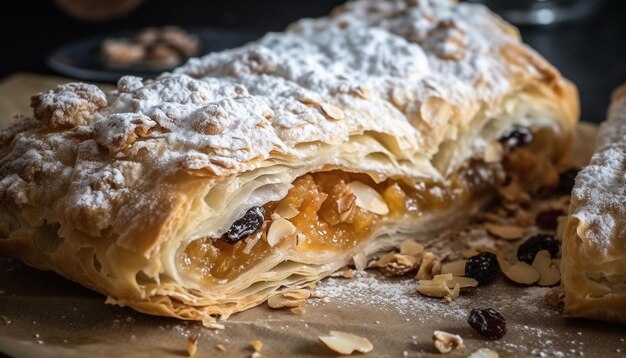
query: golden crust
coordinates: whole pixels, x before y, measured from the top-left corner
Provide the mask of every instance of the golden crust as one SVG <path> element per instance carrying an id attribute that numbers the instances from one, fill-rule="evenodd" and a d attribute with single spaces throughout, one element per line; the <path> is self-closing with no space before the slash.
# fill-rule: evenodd
<path id="1" fill-rule="evenodd" d="M 214 315 L 226 316 L 261 303 L 282 287 L 303 287 L 346 265 L 358 251 L 369 255 L 402 239 L 399 231 L 426 238 L 475 210 L 481 203 L 410 223 L 392 223 L 376 232 L 359 248 L 322 257 L 300 257 L 279 245 L 251 271 L 230 282 L 210 287 L 180 271 L 180 248 L 200 237 L 219 237 L 246 209 L 283 198 L 295 178 L 310 172 L 331 168 L 367 174 L 376 179 L 442 180 L 482 153 L 484 146 L 516 126 L 553 128 L 559 158 L 565 155 L 578 114 L 577 90 L 547 62 L 520 42 L 516 30 L 480 6 L 439 1 L 411 2 L 366 0 L 349 3 L 325 18 L 299 21 L 283 34 L 271 34 L 253 44 L 199 58 L 153 82 L 125 76 L 106 98 L 86 84 L 66 85 L 39 95 L 33 103 L 36 119 L 28 119 L 0 134 L 0 254 L 17 257 L 38 268 L 50 269 L 110 297 L 110 301 L 145 312 L 195 320 Z M 93 96 L 81 95 L 86 87 Z"/>
<path id="2" fill-rule="evenodd" d="M 626 176 L 626 96 L 626 87 L 622 87 L 615 91 L 608 119 L 602 126 L 599 134 L 598 147 L 588 167 L 584 168 L 577 177 L 572 196 L 568 219 L 563 235 L 562 282 L 565 290 L 565 313 L 571 316 L 584 317 L 626 324 Z"/>

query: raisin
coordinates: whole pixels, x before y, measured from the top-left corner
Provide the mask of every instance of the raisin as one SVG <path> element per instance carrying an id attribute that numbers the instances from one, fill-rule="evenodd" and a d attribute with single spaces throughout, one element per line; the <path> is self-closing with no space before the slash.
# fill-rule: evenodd
<path id="1" fill-rule="evenodd" d="M 481 335 L 486 338 L 492 340 L 502 339 L 506 333 L 506 319 L 498 312 L 492 308 L 485 309 L 471 309 L 468 319 L 469 325 Z"/>
<path id="2" fill-rule="evenodd" d="M 262 225 L 264 221 L 265 209 L 262 207 L 252 207 L 239 219 L 234 222 L 226 233 L 221 237 L 224 241 L 230 244 L 234 244 L 239 241 L 246 238 L 258 230 Z"/>
<path id="3" fill-rule="evenodd" d="M 542 250 L 546 250 L 550 252 L 551 257 L 555 257 L 559 250 L 559 243 L 554 237 L 554 236 L 542 234 L 538 234 L 531 237 L 519 246 L 517 253 L 518 260 L 523 261 L 531 265 L 537 253 Z"/>
<path id="4" fill-rule="evenodd" d="M 581 170 L 578 168 L 571 168 L 559 174 L 559 191 L 563 194 L 570 194 L 575 184 L 575 179 L 578 174 Z"/>
<path id="5" fill-rule="evenodd" d="M 548 210 L 540 212 L 537 216 L 535 222 L 538 227 L 544 230 L 549 230 L 556 231 L 558 224 L 558 217 L 565 215 L 563 211 L 559 209 L 553 210 Z"/>
<path id="6" fill-rule="evenodd" d="M 531 143 L 533 139 L 533 135 L 531 131 L 527 128 L 522 127 L 518 127 L 510 133 L 504 137 L 500 138 L 500 142 L 507 148 L 512 149 L 520 147 L 525 146 Z"/>
<path id="7" fill-rule="evenodd" d="M 465 268 L 465 276 L 476 279 L 481 285 L 491 282 L 496 278 L 500 271 L 500 270 L 496 255 L 488 252 L 484 252 L 469 258 L 466 263 Z"/>

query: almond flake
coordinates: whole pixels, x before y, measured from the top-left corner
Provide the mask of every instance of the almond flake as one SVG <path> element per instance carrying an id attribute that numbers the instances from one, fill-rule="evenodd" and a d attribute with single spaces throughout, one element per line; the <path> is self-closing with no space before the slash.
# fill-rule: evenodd
<path id="1" fill-rule="evenodd" d="M 340 222 L 346 221 L 350 215 L 356 203 L 356 196 L 353 194 L 349 194 L 341 197 L 336 201 L 338 213 L 340 214 Z"/>
<path id="2" fill-rule="evenodd" d="M 535 268 L 525 262 L 519 261 L 510 266 L 503 271 L 505 275 L 511 280 L 517 283 L 527 285 L 531 285 L 539 280 L 539 274 Z"/>
<path id="3" fill-rule="evenodd" d="M 400 254 L 413 256 L 416 257 L 424 252 L 424 246 L 414 241 L 409 239 L 404 241 L 400 244 Z"/>
<path id="4" fill-rule="evenodd" d="M 491 234 L 502 239 L 511 240 L 515 240 L 519 239 L 523 237 L 527 229 L 518 226 L 510 225 L 502 225 L 490 223 L 486 223 L 485 226 L 486 230 Z"/>
<path id="5" fill-rule="evenodd" d="M 553 286 L 557 284 L 560 280 L 560 272 L 558 268 L 552 262 L 550 254 L 547 250 L 540 250 L 536 255 L 533 261 L 532 266 L 536 269 L 539 274 L 539 279 L 537 283 L 540 286 Z"/>
<path id="6" fill-rule="evenodd" d="M 481 348 L 469 355 L 468 358 L 499 358 L 499 354 L 495 351 L 488 348 Z"/>
<path id="7" fill-rule="evenodd" d="M 425 280 L 433 278 L 433 268 L 437 260 L 437 256 L 430 252 L 426 252 L 422 257 L 422 261 L 418 270 L 416 277 L 419 280 Z"/>
<path id="8" fill-rule="evenodd" d="M 305 299 L 296 299 L 284 297 L 282 294 L 276 294 L 278 295 L 271 296 L 267 301 L 269 307 L 274 309 L 285 308 L 292 308 L 302 306 L 306 303 Z"/>
<path id="9" fill-rule="evenodd" d="M 466 260 L 459 260 L 457 261 L 449 262 L 442 265 L 441 272 L 443 274 L 449 273 L 454 275 L 455 276 L 465 276 L 465 270 Z"/>
<path id="10" fill-rule="evenodd" d="M 197 343 L 198 335 L 194 335 L 196 336 L 190 337 L 188 338 L 187 347 L 187 352 L 189 357 L 191 357 L 195 355 L 197 351 Z"/>
<path id="11" fill-rule="evenodd" d="M 277 206 L 275 213 L 279 215 L 281 217 L 286 219 L 290 219 L 294 217 L 299 214 L 299 212 L 293 205 L 285 203 L 282 203 Z"/>
<path id="12" fill-rule="evenodd" d="M 461 349 L 465 347 L 462 339 L 459 335 L 455 335 L 442 331 L 434 331 L 432 337 L 433 343 L 436 349 L 441 353 L 448 353 L 456 349 Z"/>
<path id="13" fill-rule="evenodd" d="M 214 347 L 218 350 L 223 352 L 226 351 L 226 350 L 225 346 L 221 344 L 218 344 Z"/>
<path id="14" fill-rule="evenodd" d="M 501 161 L 503 157 L 503 147 L 500 142 L 496 141 L 491 143 L 486 146 L 483 154 L 483 158 L 484 162 L 489 163 L 496 163 Z"/>
<path id="15" fill-rule="evenodd" d="M 364 99 L 370 99 L 371 97 L 371 91 L 368 87 L 360 86 L 354 90 L 356 94 L 363 98 Z"/>
<path id="16" fill-rule="evenodd" d="M 337 331 L 330 331 L 330 334 L 326 336 L 319 336 L 318 339 L 327 347 L 335 352 L 345 355 L 349 355 L 356 351 L 362 353 L 367 353 L 373 350 L 373 345 L 368 339 L 353 334 Z"/>
<path id="17" fill-rule="evenodd" d="M 359 181 L 353 181 L 347 184 L 347 185 L 356 197 L 356 206 L 357 206 L 363 209 L 379 215 L 387 215 L 389 212 L 389 208 L 381 195 L 373 188 Z"/>
<path id="18" fill-rule="evenodd" d="M 290 309 L 290 313 L 291 312 L 296 315 L 300 316 L 305 314 L 306 312 L 305 308 L 302 306 L 298 307 L 295 307 Z"/>
<path id="19" fill-rule="evenodd" d="M 251 345 L 253 349 L 255 352 L 259 352 L 261 349 L 263 345 L 261 341 L 259 340 L 255 340 L 251 342 Z"/>
<path id="20" fill-rule="evenodd" d="M 258 352 L 253 352 L 250 357 L 253 358 L 261 358 L 261 354 Z"/>
<path id="21" fill-rule="evenodd" d="M 295 226 L 287 220 L 283 218 L 279 218 L 273 221 L 268 231 L 266 239 L 268 244 L 272 246 L 276 245 L 279 241 L 288 236 L 295 234 L 296 230 Z"/>
<path id="22" fill-rule="evenodd" d="M 457 285 L 460 287 L 458 288 L 477 287 L 478 285 L 478 281 L 472 278 L 462 277 L 461 277 L 456 276 L 451 279 L 445 282 L 448 287 L 449 288 L 453 288 Z"/>
<path id="23" fill-rule="evenodd" d="M 288 291 L 282 293 L 282 296 L 287 298 L 298 299 L 305 299 L 310 297 L 311 293 L 309 290 L 301 289 L 297 289 L 295 290 Z"/>
<path id="24" fill-rule="evenodd" d="M 357 252 L 353 257 L 353 259 L 354 265 L 357 271 L 364 271 L 367 267 L 368 261 L 367 263 L 367 258 L 364 253 L 360 252 Z"/>
<path id="25" fill-rule="evenodd" d="M 321 103 L 317 100 L 312 98 L 304 97 L 299 99 L 298 100 L 298 101 L 306 105 L 312 105 L 316 106 L 320 104 Z"/>
<path id="26" fill-rule="evenodd" d="M 336 120 L 340 120 L 344 118 L 344 113 L 342 109 L 338 107 L 331 104 L 325 103 L 321 103 L 320 107 L 322 111 L 328 118 Z"/>
<path id="27" fill-rule="evenodd" d="M 305 241 L 306 237 L 303 233 L 298 233 L 296 236 L 296 245 L 298 246 L 302 244 Z"/>
<path id="28" fill-rule="evenodd" d="M 375 263 L 376 266 L 380 268 L 382 268 L 386 266 L 388 264 L 393 261 L 395 254 L 394 250 L 389 252 L 379 258 Z"/>

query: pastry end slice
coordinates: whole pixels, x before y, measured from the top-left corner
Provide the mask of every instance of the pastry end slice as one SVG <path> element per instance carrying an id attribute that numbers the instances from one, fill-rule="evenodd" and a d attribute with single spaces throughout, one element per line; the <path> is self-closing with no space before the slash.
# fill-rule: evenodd
<path id="1" fill-rule="evenodd" d="M 562 282 L 565 292 L 565 315 L 590 318 L 626 324 L 626 85 L 614 92 L 607 120 L 602 124 L 599 134 L 598 145 L 589 165 L 578 174 L 572 194 L 568 220 L 563 233 Z"/>

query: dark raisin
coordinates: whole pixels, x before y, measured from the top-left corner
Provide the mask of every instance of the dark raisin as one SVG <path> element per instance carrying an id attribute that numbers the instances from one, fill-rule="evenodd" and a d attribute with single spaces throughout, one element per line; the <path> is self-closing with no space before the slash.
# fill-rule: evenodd
<path id="1" fill-rule="evenodd" d="M 258 230 L 262 225 L 264 221 L 265 209 L 262 207 L 252 207 L 239 219 L 234 222 L 226 233 L 221 237 L 224 241 L 230 244 L 234 244 L 239 241 L 246 238 Z"/>
<path id="2" fill-rule="evenodd" d="M 559 174 L 559 191 L 563 194 L 570 194 L 575 184 L 575 179 L 581 169 L 577 168 L 571 168 Z"/>
<path id="3" fill-rule="evenodd" d="M 518 127 L 510 133 L 504 137 L 500 138 L 500 142 L 506 147 L 510 149 L 521 147 L 527 145 L 531 143 L 533 139 L 533 135 L 531 131 L 527 128 L 522 127 Z"/>
<path id="4" fill-rule="evenodd" d="M 469 258 L 466 263 L 465 268 L 465 276 L 476 279 L 481 285 L 491 282 L 496 278 L 500 271 L 500 270 L 496 255 L 488 252 L 484 252 Z"/>
<path id="5" fill-rule="evenodd" d="M 542 234 L 538 234 L 531 237 L 518 247 L 517 256 L 519 261 L 523 261 L 531 265 L 537 253 L 542 250 L 546 250 L 550 252 L 551 257 L 555 257 L 559 250 L 559 243 L 554 237 L 554 236 Z"/>
<path id="6" fill-rule="evenodd" d="M 471 309 L 468 319 L 469 325 L 481 335 L 486 338 L 492 340 L 501 339 L 507 333 L 506 324 L 506 319 L 497 311 L 491 308 L 485 309 Z"/>
<path id="7" fill-rule="evenodd" d="M 558 217 L 565 215 L 563 211 L 559 209 L 553 210 L 548 210 L 540 212 L 536 217 L 536 225 L 540 228 L 544 230 L 550 230 L 555 231 L 558 225 Z"/>

